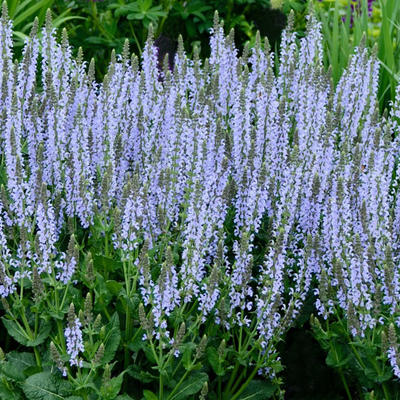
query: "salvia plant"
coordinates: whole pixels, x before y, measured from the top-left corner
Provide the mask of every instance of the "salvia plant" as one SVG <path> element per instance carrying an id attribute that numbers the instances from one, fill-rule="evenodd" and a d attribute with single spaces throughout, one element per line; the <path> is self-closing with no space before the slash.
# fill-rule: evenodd
<path id="1" fill-rule="evenodd" d="M 284 398 L 284 384 L 279 374 L 283 367 L 276 347 L 310 298 L 314 303 L 313 332 L 327 353 L 327 363 L 339 373 L 349 399 L 355 392 L 389 400 L 398 397 L 400 370 L 399 328 L 400 276 L 400 200 L 398 196 L 397 157 L 399 151 L 400 87 L 390 115 L 379 117 L 377 100 L 378 58 L 361 45 L 356 49 L 335 90 L 323 66 L 321 26 L 311 14 L 305 38 L 297 42 L 292 17 L 284 33 L 279 60 L 275 60 L 267 42 L 257 38 L 255 47 L 239 56 L 234 44 L 234 33 L 225 34 L 216 14 L 210 40 L 211 56 L 202 63 L 197 52 L 188 60 L 180 40 L 172 71 L 167 58 L 160 67 L 151 30 L 140 61 L 125 47 L 121 56 L 114 53 L 102 83 L 94 81 L 94 59 L 87 67 L 80 50 L 74 59 L 65 29 L 59 43 L 49 15 L 39 41 L 36 22 L 18 63 L 13 61 L 12 26 L 4 4 L 0 25 L 0 150 L 1 154 L 0 287 L 4 332 L 0 354 L 0 395 L 12 399 L 225 399 Z M 350 372 L 358 379 L 348 383 Z"/>

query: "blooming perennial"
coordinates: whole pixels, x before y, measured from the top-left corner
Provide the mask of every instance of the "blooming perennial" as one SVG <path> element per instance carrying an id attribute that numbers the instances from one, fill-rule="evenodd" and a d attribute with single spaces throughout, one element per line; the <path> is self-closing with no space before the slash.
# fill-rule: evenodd
<path id="1" fill-rule="evenodd" d="M 160 71 L 151 33 L 140 61 L 125 48 L 122 56 L 114 53 L 103 83 L 94 81 L 94 62 L 87 66 L 80 55 L 74 60 L 65 32 L 59 44 L 49 22 L 38 40 L 35 29 L 26 43 L 21 63 L 12 62 L 11 23 L 3 14 L 0 25 L 0 152 L 5 162 L 7 184 L 1 199 L 0 238 L 0 296 L 8 297 L 23 276 L 31 276 L 34 266 L 36 279 L 55 273 L 60 285 L 69 285 L 79 267 L 79 252 L 74 254 L 74 239 L 67 255 L 57 250 L 57 242 L 68 218 L 76 218 L 82 228 L 89 230 L 98 221 L 111 228 L 110 241 L 141 295 L 140 302 L 151 312 L 140 311 L 146 330 L 145 338 L 174 344 L 168 323 L 173 310 L 194 306 L 202 322 L 210 320 L 227 330 L 235 326 L 255 328 L 264 354 L 274 354 L 273 340 L 287 330 L 312 292 L 315 296 L 315 310 L 323 319 L 339 311 L 348 319 L 351 335 L 363 337 L 369 329 L 393 321 L 392 336 L 400 329 L 400 197 L 398 193 L 400 86 L 390 116 L 379 118 L 377 98 L 379 63 L 364 47 L 357 48 L 337 87 L 333 89 L 329 75 L 323 68 L 321 25 L 310 15 L 306 35 L 298 43 L 291 20 L 283 35 L 279 60 L 275 60 L 267 42 L 257 37 L 255 47 L 239 56 L 232 32 L 226 37 L 217 17 L 210 37 L 211 58 L 201 61 L 196 50 L 192 61 L 187 57 L 181 40 L 172 68 Z M 73 313 L 64 332 L 71 366 L 81 366 L 80 353 L 84 352 L 80 320 Z M 14 228 L 22 242 L 24 232 L 37 234 L 36 246 L 29 243 L 22 261 L 8 249 L 7 228 Z M 387 353 L 394 370 L 398 375 L 399 346 L 392 344 Z M 158 256 L 156 272 L 149 270 L 149 250 Z M 172 236 L 179 245 L 174 257 Z M 34 90 L 39 82 L 43 90 Z"/>

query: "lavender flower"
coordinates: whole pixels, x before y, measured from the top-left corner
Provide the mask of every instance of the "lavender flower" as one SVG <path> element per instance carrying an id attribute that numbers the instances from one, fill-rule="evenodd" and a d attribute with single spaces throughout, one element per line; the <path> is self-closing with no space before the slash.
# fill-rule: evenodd
<path id="1" fill-rule="evenodd" d="M 76 315 L 73 304 L 71 304 L 68 315 L 68 326 L 64 331 L 65 341 L 66 339 L 67 353 L 71 359 L 69 361 L 71 366 L 82 367 L 82 359 L 79 358 L 79 353 L 84 351 L 84 349 L 81 326 L 82 325 L 79 319 Z"/>

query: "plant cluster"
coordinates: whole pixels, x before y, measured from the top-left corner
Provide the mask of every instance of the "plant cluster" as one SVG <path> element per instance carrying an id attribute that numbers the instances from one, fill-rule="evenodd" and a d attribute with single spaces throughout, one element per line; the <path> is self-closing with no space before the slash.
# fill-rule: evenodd
<path id="1" fill-rule="evenodd" d="M 239 56 L 232 31 L 226 36 L 216 14 L 210 40 L 210 57 L 202 62 L 196 47 L 192 60 L 186 55 L 181 38 L 172 68 L 166 56 L 161 69 L 151 27 L 140 61 L 126 41 L 121 55 L 113 54 L 103 82 L 96 83 L 94 59 L 87 65 L 80 50 L 74 58 L 65 29 L 59 44 L 49 14 L 39 40 L 37 19 L 24 47 L 22 61 L 13 61 L 12 26 L 4 3 L 0 26 L 0 171 L 1 175 L 0 252 L 0 286 L 2 321 L 7 334 L 0 342 L 0 396 L 16 399 L 143 399 L 147 400 L 283 398 L 282 367 L 277 347 L 311 298 L 316 317 L 311 317 L 315 336 L 327 353 L 327 363 L 338 371 L 349 399 L 353 391 L 388 400 L 396 398 L 400 374 L 399 319 L 400 285 L 400 199 L 398 189 L 400 87 L 390 115 L 380 118 L 377 99 L 379 62 L 364 46 L 357 47 L 336 89 L 324 69 L 321 25 L 311 14 L 305 37 L 297 42 L 292 17 L 283 35 L 279 59 L 275 59 L 267 40 L 263 44 L 259 38 Z M 349 370 L 357 379 L 349 384 Z"/>

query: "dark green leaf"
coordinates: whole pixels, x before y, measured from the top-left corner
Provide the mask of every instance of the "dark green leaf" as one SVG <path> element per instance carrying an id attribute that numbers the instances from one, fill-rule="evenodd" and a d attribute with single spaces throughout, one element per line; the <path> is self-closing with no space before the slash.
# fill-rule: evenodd
<path id="1" fill-rule="evenodd" d="M 148 390 L 144 390 L 143 392 L 143 396 L 144 396 L 146 400 L 158 400 L 158 397 L 152 392 Z"/>
<path id="2" fill-rule="evenodd" d="M 346 346 L 341 344 L 336 343 L 332 346 L 334 347 L 330 349 L 326 358 L 326 364 L 331 367 L 334 368 L 339 368 L 347 364 L 349 361 L 351 357 L 351 353 L 348 351 Z"/>
<path id="3" fill-rule="evenodd" d="M 190 343 L 186 343 L 181 346 L 181 349 L 180 349 L 183 354 L 182 359 L 182 363 L 185 369 L 189 369 L 192 363 L 192 354 L 193 352 L 196 348 L 196 344 L 191 342 Z"/>
<path id="4" fill-rule="evenodd" d="M 120 292 L 123 286 L 122 285 L 122 284 L 114 280 L 108 280 L 107 282 L 106 280 L 106 285 L 111 294 L 115 296 L 119 295 Z"/>
<path id="5" fill-rule="evenodd" d="M 2 321 L 8 332 L 16 341 L 25 346 L 33 347 L 39 345 L 45 341 L 49 335 L 51 330 L 51 321 L 42 321 L 40 325 L 39 332 L 35 338 L 30 338 L 23 332 L 21 330 L 17 324 L 13 321 L 2 316 Z"/>
<path id="6" fill-rule="evenodd" d="M 122 262 L 120 261 L 112 260 L 114 259 L 101 255 L 95 255 L 93 259 L 93 264 L 96 271 L 100 271 L 113 272 L 117 270 L 118 269 L 122 269 Z"/>
<path id="7" fill-rule="evenodd" d="M 218 353 L 217 349 L 213 347 L 209 347 L 206 352 L 207 356 L 207 359 L 217 376 L 222 376 L 226 373 L 225 372 L 220 359 Z"/>
<path id="8" fill-rule="evenodd" d="M 0 400 L 18 400 L 22 399 L 22 398 L 18 391 L 14 390 L 12 390 L 6 386 L 3 382 L 0 382 Z"/>
<path id="9" fill-rule="evenodd" d="M 138 365 L 133 364 L 129 367 L 128 372 L 128 374 L 133 378 L 143 383 L 149 383 L 158 380 L 158 376 L 152 375 L 148 372 L 144 370 Z"/>
<path id="10" fill-rule="evenodd" d="M 0 369 L 6 377 L 12 380 L 16 381 L 21 382 L 25 380 L 27 376 L 24 372 L 28 369 L 33 367 L 36 365 L 34 357 L 32 353 L 12 351 L 6 355 L 6 361 L 0 364 Z"/>
<path id="11" fill-rule="evenodd" d="M 67 381 L 63 379 L 57 374 L 53 374 L 50 371 L 42 372 L 31 376 L 23 383 L 22 388 L 28 400 L 55 400 L 68 399 L 72 394 L 72 385 Z"/>
<path id="12" fill-rule="evenodd" d="M 391 369 L 390 368 L 386 368 L 382 371 L 377 372 L 376 369 L 372 368 L 367 368 L 363 370 L 367 378 L 376 383 L 380 384 L 391 379 L 393 375 L 393 373 Z"/>
<path id="13" fill-rule="evenodd" d="M 270 399 L 274 394 L 277 388 L 277 387 L 270 382 L 266 381 L 256 380 L 252 380 L 249 384 L 239 397 L 238 400 L 263 400 Z"/>
<path id="14" fill-rule="evenodd" d="M 111 379 L 102 385 L 100 392 L 101 392 L 101 398 L 104 400 L 114 400 L 117 396 L 120 391 L 123 379 L 124 372 L 118 376 L 114 378 Z"/>
<path id="15" fill-rule="evenodd" d="M 203 385 L 208 379 L 208 375 L 203 372 L 196 371 L 189 376 L 187 380 L 185 380 L 174 395 L 169 400 L 185 400 L 189 398 L 189 396 L 193 395 L 197 393 L 202 389 Z"/>
<path id="16" fill-rule="evenodd" d="M 105 350 L 104 355 L 101 362 L 105 364 L 105 363 L 109 363 L 113 359 L 115 354 L 117 350 L 121 339 L 121 335 L 119 321 L 119 317 L 117 313 L 114 313 L 111 318 L 110 321 L 106 326 L 106 335 L 104 341 Z"/>

